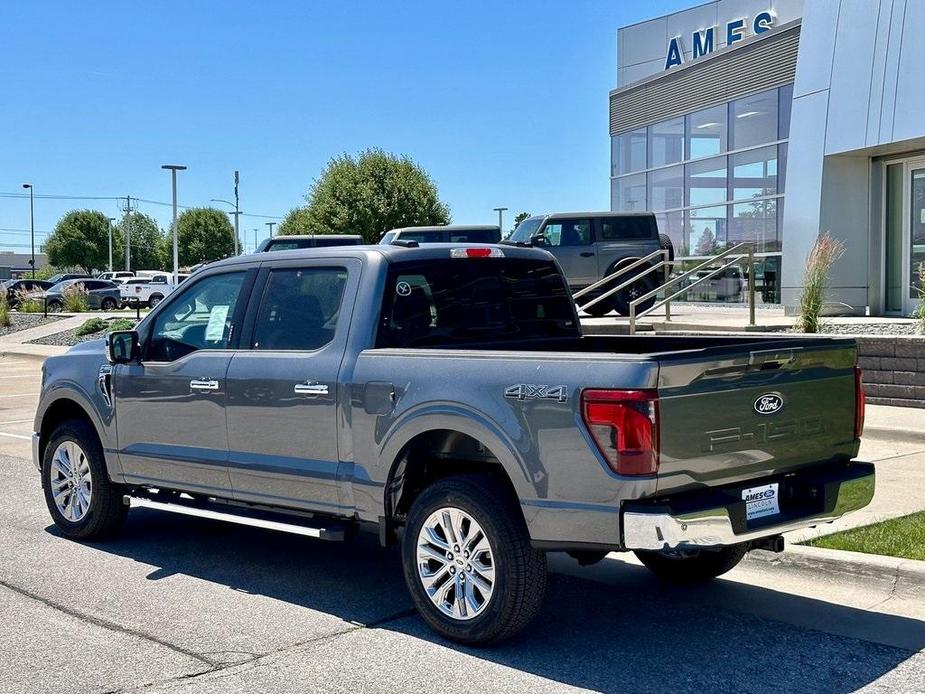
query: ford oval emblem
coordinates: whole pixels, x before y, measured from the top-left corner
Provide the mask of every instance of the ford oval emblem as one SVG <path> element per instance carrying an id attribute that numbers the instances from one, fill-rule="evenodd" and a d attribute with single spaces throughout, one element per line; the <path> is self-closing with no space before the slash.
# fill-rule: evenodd
<path id="1" fill-rule="evenodd" d="M 782 396 L 777 393 L 766 393 L 759 396 L 754 402 L 753 406 L 756 413 L 760 415 L 770 415 L 775 414 L 783 408 L 784 402 Z"/>

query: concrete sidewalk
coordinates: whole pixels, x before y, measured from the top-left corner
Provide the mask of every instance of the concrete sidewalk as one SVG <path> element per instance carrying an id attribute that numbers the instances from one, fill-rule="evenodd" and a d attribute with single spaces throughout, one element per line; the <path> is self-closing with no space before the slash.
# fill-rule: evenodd
<path id="1" fill-rule="evenodd" d="M 135 318 L 135 314 L 129 314 L 125 312 L 112 312 L 94 311 L 90 312 L 71 314 L 64 314 L 61 319 L 21 331 L 0 335 L 0 356 L 18 356 L 43 360 L 48 357 L 63 354 L 70 348 L 65 346 L 31 344 L 32 341 L 77 328 L 90 318 L 101 318 L 105 320 L 116 318 Z"/>

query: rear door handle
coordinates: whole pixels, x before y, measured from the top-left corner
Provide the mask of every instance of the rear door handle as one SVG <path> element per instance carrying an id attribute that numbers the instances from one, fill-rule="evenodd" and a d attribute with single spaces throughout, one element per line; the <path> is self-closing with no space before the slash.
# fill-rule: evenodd
<path id="1" fill-rule="evenodd" d="M 190 390 L 200 392 L 210 392 L 217 391 L 219 387 L 219 383 L 217 380 L 203 379 L 194 379 L 190 381 Z"/>
<path id="2" fill-rule="evenodd" d="M 581 252 L 580 255 L 582 257 L 592 257 L 596 254 L 593 252 Z"/>
<path id="3" fill-rule="evenodd" d="M 328 395 L 329 391 L 328 385 L 316 382 L 304 382 L 304 383 L 295 384 L 293 392 L 296 394 L 305 395 Z"/>

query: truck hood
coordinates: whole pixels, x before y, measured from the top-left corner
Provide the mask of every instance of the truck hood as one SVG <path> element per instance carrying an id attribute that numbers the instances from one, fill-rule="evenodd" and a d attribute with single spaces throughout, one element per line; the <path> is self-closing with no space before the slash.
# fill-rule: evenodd
<path id="1" fill-rule="evenodd" d="M 79 343 L 71 347 L 67 352 L 67 354 L 76 354 L 97 353 L 101 355 L 105 355 L 105 339 L 96 339 Z"/>

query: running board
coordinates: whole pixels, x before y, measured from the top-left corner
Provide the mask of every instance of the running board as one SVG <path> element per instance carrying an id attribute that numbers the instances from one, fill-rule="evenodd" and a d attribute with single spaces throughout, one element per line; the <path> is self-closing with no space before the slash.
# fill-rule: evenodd
<path id="1" fill-rule="evenodd" d="M 344 526 L 336 526 L 327 528 L 315 527 L 288 522 L 279 521 L 245 515 L 223 512 L 180 503 L 173 503 L 158 501 L 144 497 L 125 495 L 122 501 L 131 508 L 145 508 L 248 526 L 272 530 L 330 541 L 343 541 L 347 535 Z"/>

